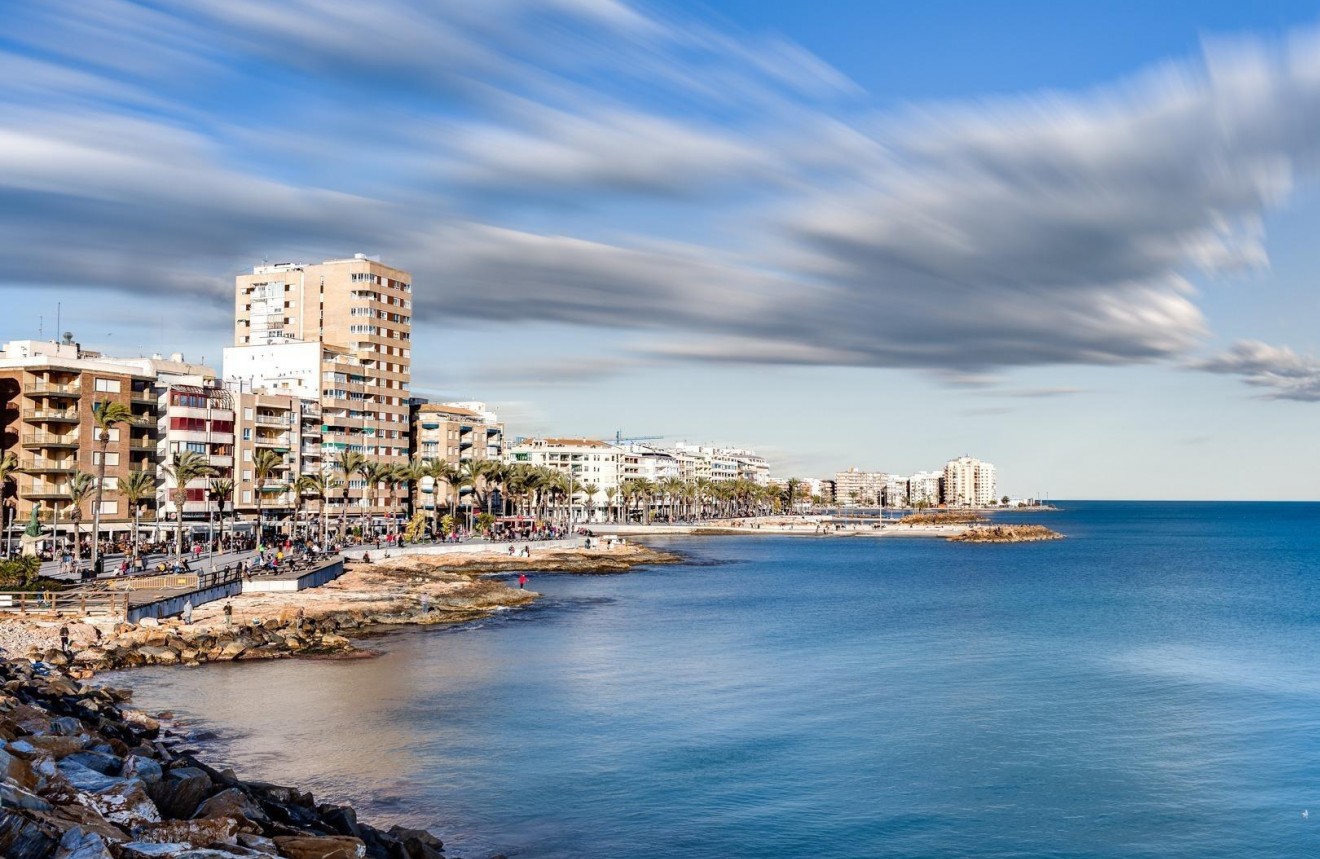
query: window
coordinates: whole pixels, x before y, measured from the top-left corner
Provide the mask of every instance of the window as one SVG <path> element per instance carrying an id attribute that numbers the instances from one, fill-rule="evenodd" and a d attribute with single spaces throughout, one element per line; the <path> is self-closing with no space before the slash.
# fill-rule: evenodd
<path id="1" fill-rule="evenodd" d="M 247 406 L 244 410 L 244 419 L 250 422 L 253 418 L 253 409 Z"/>
<path id="2" fill-rule="evenodd" d="M 181 450 L 182 450 L 204 455 L 208 453 L 206 444 L 201 442 L 186 442 L 181 444 Z"/>
<path id="3" fill-rule="evenodd" d="M 119 466 L 119 453 L 107 451 L 105 455 L 105 462 L 107 466 Z M 93 465 L 100 465 L 102 455 L 100 451 L 93 451 Z"/>
<path id="4" fill-rule="evenodd" d="M 253 471 L 249 469 L 245 469 L 243 472 L 243 480 L 250 482 L 253 478 Z"/>
<path id="5" fill-rule="evenodd" d="M 117 443 L 120 439 L 120 431 L 118 427 L 115 427 L 108 430 L 109 441 L 112 443 Z"/>
<path id="6" fill-rule="evenodd" d="M 250 449 L 245 449 L 243 453 L 243 462 L 252 462 L 253 456 L 253 451 Z"/>
<path id="7" fill-rule="evenodd" d="M 104 491 L 117 491 L 117 478 L 107 477 L 102 480 L 102 487 Z"/>
<path id="8" fill-rule="evenodd" d="M 119 393 L 121 390 L 121 380 L 96 378 L 94 385 L 95 391 L 99 392 L 114 393 Z"/>
<path id="9" fill-rule="evenodd" d="M 118 512 L 119 502 L 116 500 L 107 501 L 103 500 L 100 505 L 100 513 L 103 515 L 116 515 Z"/>
<path id="10" fill-rule="evenodd" d="M 252 503 L 252 498 L 253 494 L 251 490 L 244 490 L 242 494 L 244 503 Z"/>
<path id="11" fill-rule="evenodd" d="M 250 427 L 243 428 L 242 440 L 251 440 L 251 433 L 252 431 Z"/>

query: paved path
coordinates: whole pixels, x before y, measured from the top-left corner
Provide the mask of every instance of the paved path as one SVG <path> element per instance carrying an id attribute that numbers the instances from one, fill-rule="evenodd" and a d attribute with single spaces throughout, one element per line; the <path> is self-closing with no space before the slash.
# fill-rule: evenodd
<path id="1" fill-rule="evenodd" d="M 214 566 L 217 570 L 222 568 L 227 564 L 232 564 L 253 557 L 256 553 L 254 549 L 245 551 L 223 553 L 214 555 Z M 50 578 L 77 581 L 79 576 L 59 573 L 60 563 L 56 560 L 42 563 L 41 574 Z M 103 580 L 115 577 L 112 571 L 117 570 L 124 557 L 122 552 L 104 556 L 104 569 L 108 572 L 99 579 Z M 159 553 L 146 556 L 147 568 L 146 574 L 151 574 L 156 564 L 162 561 L 171 561 L 175 556 L 171 553 Z M 203 553 L 199 561 L 194 562 L 190 556 L 189 562 L 195 572 L 211 570 L 211 562 L 207 554 Z M 80 563 L 81 567 L 86 568 L 90 566 L 90 561 L 85 558 Z"/>

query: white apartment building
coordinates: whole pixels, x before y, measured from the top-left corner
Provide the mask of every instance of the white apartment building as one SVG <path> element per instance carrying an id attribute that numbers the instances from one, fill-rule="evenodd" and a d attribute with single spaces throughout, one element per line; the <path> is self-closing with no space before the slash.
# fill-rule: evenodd
<path id="1" fill-rule="evenodd" d="M 523 439 L 509 447 L 506 459 L 511 463 L 523 463 L 551 468 L 573 476 L 576 520 L 603 521 L 610 500 L 606 490 L 617 492 L 622 481 L 632 475 L 626 473 L 630 465 L 634 469 L 638 467 L 639 455 L 599 440 L 582 438 L 542 438 L 538 439 Z M 596 487 L 595 494 L 588 494 L 585 489 L 588 484 Z"/>
<path id="2" fill-rule="evenodd" d="M 722 448 L 681 443 L 666 451 L 677 460 L 681 479 L 692 481 L 703 478 L 718 481 L 748 480 L 761 485 L 769 485 L 769 469 L 765 460 L 753 451 L 740 448 Z"/>
<path id="3" fill-rule="evenodd" d="M 912 474 L 907 480 L 909 505 L 913 507 L 935 507 L 941 502 L 941 485 L 943 478 L 943 472 L 933 472 L 923 471 Z"/>
<path id="4" fill-rule="evenodd" d="M 861 506 L 865 507 L 878 506 L 882 500 L 884 487 L 890 478 L 886 472 L 870 472 L 853 467 L 835 474 L 835 501 L 838 505 L 848 507 Z"/>
<path id="5" fill-rule="evenodd" d="M 995 470 L 993 465 L 966 455 L 949 461 L 944 470 L 943 500 L 946 505 L 960 507 L 982 507 L 994 505 L 997 501 Z"/>

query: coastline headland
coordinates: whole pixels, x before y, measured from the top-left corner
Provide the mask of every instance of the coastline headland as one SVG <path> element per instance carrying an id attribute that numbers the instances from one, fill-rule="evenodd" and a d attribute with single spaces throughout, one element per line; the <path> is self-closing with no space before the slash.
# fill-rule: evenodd
<path id="1" fill-rule="evenodd" d="M 692 523 L 601 523 L 590 526 L 595 533 L 633 537 L 690 535 L 697 536 L 772 535 L 826 538 L 851 537 L 876 538 L 933 538 L 964 541 L 969 533 L 990 523 L 982 511 L 970 510 L 910 514 L 901 518 L 810 516 L 782 516 L 748 517 Z M 1044 528 L 1037 525 L 1027 526 L 1004 522 L 999 528 L 1017 528 Z M 983 536 L 973 542 L 1028 542 L 1024 540 L 994 540 Z"/>
<path id="2" fill-rule="evenodd" d="M 323 658 L 350 658 L 371 655 L 358 649 L 351 640 L 392 627 L 463 623 L 533 602 L 540 594 L 490 578 L 493 574 L 559 572 L 586 574 L 621 573 L 640 565 L 677 562 L 680 556 L 634 544 L 585 547 L 558 546 L 548 549 L 534 543 L 529 556 L 511 556 L 498 544 L 480 544 L 486 551 L 435 555 L 407 548 L 391 550 L 391 556 L 372 563 L 351 562 L 342 576 L 313 590 L 247 593 L 197 607 L 189 624 L 177 619 L 146 619 L 136 624 L 90 619 L 83 622 L 47 617 L 8 617 L 0 621 L 0 648 L 67 669 L 76 676 L 86 677 L 99 672 L 148 665 L 185 665 L 308 656 Z M 68 654 L 59 645 L 58 630 L 67 625 L 74 646 Z"/>

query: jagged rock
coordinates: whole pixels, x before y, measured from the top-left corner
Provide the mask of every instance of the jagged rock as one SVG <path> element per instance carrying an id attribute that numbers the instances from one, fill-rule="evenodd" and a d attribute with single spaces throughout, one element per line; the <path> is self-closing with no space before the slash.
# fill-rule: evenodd
<path id="1" fill-rule="evenodd" d="M 58 760 L 82 750 L 86 746 L 87 738 L 83 736 L 34 735 L 25 738 L 26 742 L 37 749 L 43 750 L 48 752 Z"/>
<path id="2" fill-rule="evenodd" d="M 28 791 L 37 789 L 40 781 L 30 762 L 0 749 L 0 780 L 9 781 Z"/>
<path id="3" fill-rule="evenodd" d="M 124 763 L 122 758 L 108 753 L 88 750 L 75 753 L 67 757 L 61 763 L 65 764 L 69 763 L 76 764 L 106 775 L 115 775 L 119 774 Z"/>
<path id="4" fill-rule="evenodd" d="M 58 763 L 59 773 L 75 788 L 81 791 L 93 793 L 111 789 L 125 781 L 117 776 L 113 777 L 73 762 L 71 756 Z"/>
<path id="5" fill-rule="evenodd" d="M 19 809 L 44 811 L 52 808 L 50 803 L 38 796 L 17 786 L 8 783 L 0 782 L 0 807 Z"/>
<path id="6" fill-rule="evenodd" d="M 218 658 L 228 660 L 234 659 L 246 650 L 247 646 L 243 643 L 235 640 L 227 643 L 220 648 L 219 654 Z"/>
<path id="7" fill-rule="evenodd" d="M 309 837 L 288 836 L 274 838 L 275 843 L 281 854 L 289 859 L 363 859 L 365 855 L 365 845 L 360 839 L 342 836 Z"/>
<path id="8" fill-rule="evenodd" d="M 50 859 L 59 845 L 59 832 L 53 827 L 28 819 L 15 810 L 0 808 L 0 855 L 10 859 Z"/>
<path id="9" fill-rule="evenodd" d="M 132 778 L 138 778 L 149 787 L 158 783 L 163 777 L 163 770 L 159 763 L 148 757 L 136 754 L 132 754 L 125 758 L 120 773 L 123 777 Z"/>
<path id="10" fill-rule="evenodd" d="M 410 859 L 442 859 L 443 842 L 432 834 L 423 830 L 409 828 L 395 825 L 386 833 L 391 837 L 399 841 Z"/>
<path id="11" fill-rule="evenodd" d="M 112 855 L 104 838 L 95 833 L 86 831 L 79 826 L 75 826 L 65 832 L 59 843 L 54 859 L 112 859 Z"/>
<path id="12" fill-rule="evenodd" d="M 198 807 L 210 794 L 212 787 L 211 779 L 205 772 L 196 768 L 183 767 L 169 770 L 159 783 L 151 786 L 150 792 L 158 807 L 165 816 L 180 819 L 189 819 Z"/>
<path id="13" fill-rule="evenodd" d="M 237 837 L 239 845 L 258 853 L 269 855 L 278 855 L 278 848 L 273 839 L 253 834 L 240 833 Z"/>
<path id="14" fill-rule="evenodd" d="M 99 812 L 105 819 L 122 827 L 131 827 L 161 821 L 160 812 L 140 782 L 133 780 L 126 780 L 107 790 L 79 796 L 80 803 Z"/>
<path id="15" fill-rule="evenodd" d="M 49 730 L 53 734 L 60 736 L 76 736 L 82 733 L 84 729 L 82 722 L 78 719 L 66 716 L 56 718 L 51 721 Z"/>
<path id="16" fill-rule="evenodd" d="M 268 822 L 269 818 L 257 803 L 244 792 L 236 788 L 228 788 L 209 798 L 198 807 L 194 815 L 197 819 L 220 818 L 231 818 L 237 820 L 240 828 L 255 833 L 260 832 L 261 824 Z"/>
<path id="17" fill-rule="evenodd" d="M 232 818 L 217 817 L 200 820 L 174 820 L 137 827 L 133 830 L 133 836 L 138 841 L 164 843 L 186 843 L 194 847 L 202 847 L 220 842 L 227 843 L 236 843 L 238 823 Z"/>
<path id="18" fill-rule="evenodd" d="M 352 808 L 344 806 L 331 806 L 323 805 L 318 808 L 322 821 L 333 829 L 338 834 L 357 838 L 361 838 L 361 832 L 355 812 Z"/>
<path id="19" fill-rule="evenodd" d="M 143 728 L 152 733 L 159 731 L 161 726 L 158 720 L 141 711 L 129 708 L 121 709 L 121 718 L 130 723 Z"/>

